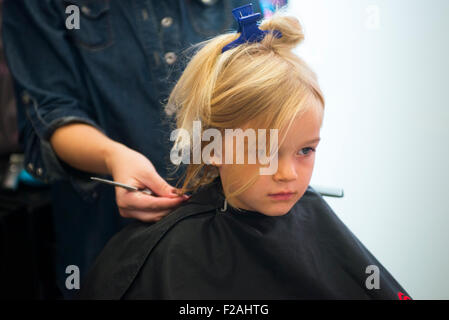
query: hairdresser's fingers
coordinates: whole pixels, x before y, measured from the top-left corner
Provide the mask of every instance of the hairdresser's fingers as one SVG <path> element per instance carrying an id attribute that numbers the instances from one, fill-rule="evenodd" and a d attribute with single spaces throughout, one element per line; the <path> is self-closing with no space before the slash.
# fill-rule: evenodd
<path id="1" fill-rule="evenodd" d="M 120 210 L 120 213 L 122 217 L 135 219 L 145 222 L 156 222 L 160 220 L 174 210 L 171 210 L 173 209 L 154 212 L 148 212 L 136 210 L 124 209 L 126 210 Z"/>
<path id="2" fill-rule="evenodd" d="M 160 177 L 151 161 L 147 157 L 140 153 L 123 145 L 119 145 L 107 158 L 106 161 L 108 169 L 115 181 L 134 186 L 138 188 L 143 188 L 147 187 L 157 195 L 165 197 L 177 197 L 176 188 L 173 187 Z"/>
<path id="3" fill-rule="evenodd" d="M 153 196 L 140 192 L 136 192 L 124 190 L 125 189 L 119 190 L 117 188 L 117 204 L 120 209 L 125 209 L 146 211 L 148 212 L 164 210 L 168 209 L 172 209 L 178 206 L 183 202 L 190 198 L 187 196 L 178 196 L 173 198 L 163 197 L 157 197 Z"/>
<path id="4" fill-rule="evenodd" d="M 146 172 L 146 174 L 139 178 L 140 182 L 141 182 L 147 187 L 160 197 L 178 197 L 177 189 L 169 184 L 159 175 L 155 169 L 151 168 Z"/>

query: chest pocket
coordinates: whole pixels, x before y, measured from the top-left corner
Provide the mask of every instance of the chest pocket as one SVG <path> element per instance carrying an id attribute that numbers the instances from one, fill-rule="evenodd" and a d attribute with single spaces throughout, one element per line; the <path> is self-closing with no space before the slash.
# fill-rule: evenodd
<path id="1" fill-rule="evenodd" d="M 114 40 L 110 10 L 110 4 L 109 0 L 64 0 L 64 11 L 70 5 L 76 5 L 79 9 L 79 16 L 80 18 L 79 29 L 71 29 L 67 30 L 68 34 L 76 45 L 92 51 L 101 50 L 113 44 Z M 69 18 L 69 14 L 65 14 L 65 18 Z"/>

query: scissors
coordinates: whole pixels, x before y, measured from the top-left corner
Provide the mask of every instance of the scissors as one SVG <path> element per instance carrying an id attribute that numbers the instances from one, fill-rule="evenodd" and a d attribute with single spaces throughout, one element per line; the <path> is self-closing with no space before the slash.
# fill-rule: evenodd
<path id="1" fill-rule="evenodd" d="M 136 187 L 121 183 L 109 180 L 96 177 L 91 177 L 91 179 L 97 181 L 107 184 L 116 186 L 121 187 L 129 191 L 137 191 L 150 195 L 156 196 L 149 188 L 140 189 Z"/>

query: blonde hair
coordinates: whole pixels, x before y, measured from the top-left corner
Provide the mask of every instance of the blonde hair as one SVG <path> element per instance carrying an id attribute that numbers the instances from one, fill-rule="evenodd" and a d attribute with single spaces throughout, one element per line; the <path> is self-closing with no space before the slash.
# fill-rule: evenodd
<path id="1" fill-rule="evenodd" d="M 324 107 L 325 102 L 317 82 L 317 77 L 304 61 L 292 52 L 291 50 L 304 40 L 303 30 L 297 18 L 277 12 L 269 18 L 263 20 L 258 27 L 262 30 L 279 30 L 283 37 L 277 38 L 270 32 L 259 42 L 243 44 L 222 53 L 222 48 L 239 37 L 239 33 L 222 34 L 193 46 L 199 49 L 190 61 L 171 93 L 166 107 L 175 111 L 177 128 L 186 130 L 193 136 L 193 121 L 197 120 L 201 121 L 202 129 L 214 128 L 223 133 L 225 128 L 240 128 L 251 121 L 258 124 L 260 128 L 273 128 L 288 130 L 295 117 L 314 104 Z M 190 161 L 184 174 L 185 178 L 180 193 L 191 191 L 195 192 L 199 187 L 209 184 L 219 175 L 217 167 L 203 163 L 195 164 Z M 248 189 L 256 180 L 256 176 L 230 195 L 228 201 L 232 205 L 232 198 Z"/>

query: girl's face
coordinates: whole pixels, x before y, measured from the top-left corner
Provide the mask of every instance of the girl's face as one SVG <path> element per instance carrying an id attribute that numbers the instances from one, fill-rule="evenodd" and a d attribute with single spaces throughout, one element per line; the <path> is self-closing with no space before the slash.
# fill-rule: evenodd
<path id="1" fill-rule="evenodd" d="M 285 139 L 278 152 L 278 168 L 276 173 L 271 175 L 258 175 L 256 182 L 248 189 L 234 198 L 233 206 L 250 211 L 256 211 L 269 216 L 285 215 L 304 194 L 310 182 L 315 160 L 315 151 L 319 143 L 323 112 L 321 108 L 312 107 L 302 115 L 296 118 L 286 135 Z M 234 191 L 239 187 L 245 184 L 260 167 L 258 164 L 220 164 L 219 166 L 220 178 L 227 197 L 226 190 Z M 274 195 L 288 191 L 289 195 L 279 196 Z M 238 179 L 236 179 L 236 170 L 238 170 Z M 282 137 L 278 137 L 280 142 Z"/>

